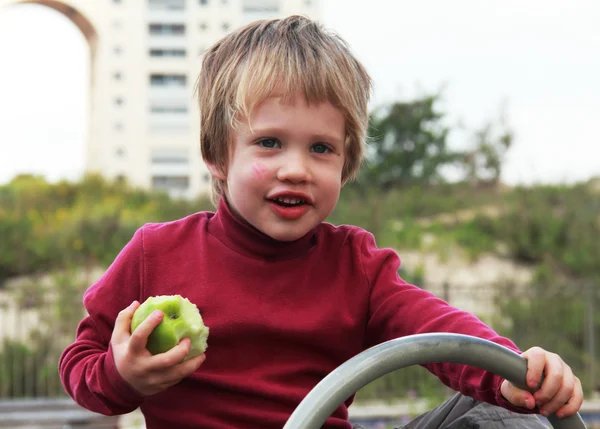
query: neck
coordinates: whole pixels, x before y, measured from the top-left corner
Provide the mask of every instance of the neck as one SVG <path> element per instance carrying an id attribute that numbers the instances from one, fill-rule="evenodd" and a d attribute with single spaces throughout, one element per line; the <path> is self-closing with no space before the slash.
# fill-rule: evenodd
<path id="1" fill-rule="evenodd" d="M 236 213 L 223 196 L 219 203 L 216 215 L 211 220 L 208 231 L 233 251 L 257 258 L 287 258 L 299 256 L 305 254 L 315 245 L 318 226 L 299 239 L 289 242 L 285 242 L 276 240 L 257 229 Z"/>

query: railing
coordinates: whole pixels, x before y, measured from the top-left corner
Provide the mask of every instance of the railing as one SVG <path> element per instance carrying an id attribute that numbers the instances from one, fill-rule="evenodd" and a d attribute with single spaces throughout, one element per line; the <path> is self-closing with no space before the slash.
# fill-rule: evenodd
<path id="1" fill-rule="evenodd" d="M 539 345 L 560 354 L 571 366 L 584 383 L 587 395 L 599 387 L 597 366 L 600 352 L 597 348 L 600 332 L 600 311 L 599 288 L 594 284 L 570 284 L 562 286 L 534 286 L 492 285 L 475 288 L 458 287 L 450 285 L 426 285 L 432 292 L 456 306 L 473 312 L 501 333 L 511 338 L 523 349 L 530 345 Z M 33 398 L 67 400 L 57 370 L 59 355 L 73 339 L 77 325 L 85 313 L 81 303 L 82 294 L 90 281 L 79 283 L 66 276 L 53 279 L 57 286 L 51 289 L 46 282 L 16 284 L 0 290 L 0 400 L 27 399 Z M 377 399 L 429 399 L 433 405 L 452 393 L 422 367 L 413 367 L 392 373 L 365 387 L 357 394 L 357 401 Z M 31 407 L 37 402 L 30 402 Z"/>
<path id="2" fill-rule="evenodd" d="M 53 429 L 73 429 L 78 428 L 85 429 L 119 429 L 119 416 L 106 416 L 90 412 L 76 405 L 71 399 L 64 399 L 31 399 L 0 401 L 0 428 L 6 428 L 15 429 L 20 428 Z"/>
<path id="3" fill-rule="evenodd" d="M 65 395 L 59 379 L 57 368 L 61 344 L 59 336 L 54 337 L 41 320 L 39 309 L 21 309 L 13 302 L 5 301 L 0 303 L 0 399 L 11 398 L 37 398 L 42 397 L 55 398 Z"/>

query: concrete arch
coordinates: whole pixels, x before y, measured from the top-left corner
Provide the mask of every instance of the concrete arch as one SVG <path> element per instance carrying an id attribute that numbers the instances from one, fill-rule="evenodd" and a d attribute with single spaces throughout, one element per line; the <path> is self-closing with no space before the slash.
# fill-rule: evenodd
<path id="1" fill-rule="evenodd" d="M 7 6 L 25 4 L 35 4 L 48 7 L 62 14 L 70 20 L 81 32 L 88 44 L 90 51 L 90 56 L 92 64 L 90 70 L 92 74 L 91 78 L 93 79 L 94 69 L 93 64 L 96 57 L 98 42 L 98 32 L 90 19 L 77 7 L 72 4 L 68 1 L 50 0 L 9 0 L 4 2 L 0 1 L 0 7 Z"/>
<path id="2" fill-rule="evenodd" d="M 86 0 L 0 0 L 0 12 L 15 6 L 26 5 L 37 5 L 57 12 L 73 23 L 83 37 L 88 49 L 88 77 L 87 102 L 85 108 L 86 120 L 83 156 L 83 174 L 89 170 L 90 165 L 97 156 L 98 139 L 95 134 L 96 123 L 104 118 L 93 110 L 98 103 L 101 91 L 97 90 L 102 79 L 101 71 L 97 68 L 102 63 L 101 40 L 105 38 L 101 31 L 103 22 L 106 18 L 103 12 L 106 7 L 99 2 Z M 32 27 L 31 32 L 36 35 L 36 29 Z M 44 37 L 44 33 L 40 33 L 40 37 Z"/>

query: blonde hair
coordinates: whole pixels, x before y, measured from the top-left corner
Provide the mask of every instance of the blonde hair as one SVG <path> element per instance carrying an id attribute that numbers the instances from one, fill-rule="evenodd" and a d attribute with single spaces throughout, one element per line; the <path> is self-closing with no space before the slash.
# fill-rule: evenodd
<path id="1" fill-rule="evenodd" d="M 371 79 L 362 65 L 351 53 L 345 41 L 338 36 L 328 32 L 319 24 L 304 17 L 295 15 L 282 19 L 264 20 L 253 22 L 224 37 L 205 53 L 196 86 L 196 90 L 200 111 L 200 143 L 203 160 L 225 171 L 229 160 L 232 131 L 241 118 L 249 119 L 254 108 L 270 97 L 275 90 L 285 99 L 291 100 L 298 94 L 303 94 L 308 103 L 329 102 L 343 113 L 346 123 L 346 159 L 342 174 L 342 181 L 355 178 L 363 158 L 368 125 L 368 104 L 371 92 Z M 224 190 L 224 183 L 212 177 L 213 202 L 217 204 Z"/>

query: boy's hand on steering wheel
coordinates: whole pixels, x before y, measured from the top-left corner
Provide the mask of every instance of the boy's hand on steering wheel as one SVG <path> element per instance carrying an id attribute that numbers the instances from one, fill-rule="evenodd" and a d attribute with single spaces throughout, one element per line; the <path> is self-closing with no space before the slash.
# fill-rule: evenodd
<path id="1" fill-rule="evenodd" d="M 583 401 L 583 393 L 580 380 L 574 375 L 571 369 L 557 354 L 551 353 L 539 347 L 532 347 L 521 355 L 527 359 L 527 370 L 526 379 L 527 385 L 534 393 L 520 389 L 506 380 L 502 382 L 501 393 L 510 403 L 518 407 L 532 409 L 537 405 L 540 414 L 547 416 L 554 413 L 559 419 L 577 413 Z M 545 381 L 539 387 L 543 373 Z"/>
<path id="2" fill-rule="evenodd" d="M 135 311 L 140 304 L 136 301 L 120 312 L 116 320 L 111 340 L 111 344 L 116 367 L 118 372 L 131 387 L 143 396 L 149 396 L 163 391 L 169 387 L 176 384 L 199 368 L 206 358 L 204 354 L 185 361 L 183 360 L 189 352 L 191 345 L 190 339 L 183 338 L 180 343 L 165 353 L 153 355 L 146 349 L 148 337 L 151 333 L 160 323 L 165 315 L 157 310 L 141 323 L 134 333 L 130 333 L 131 320 Z"/>

